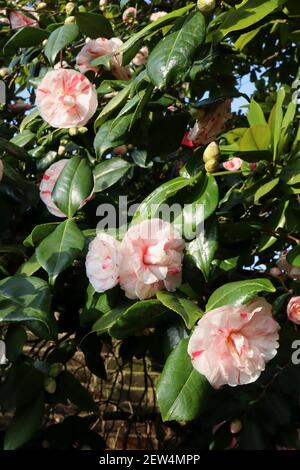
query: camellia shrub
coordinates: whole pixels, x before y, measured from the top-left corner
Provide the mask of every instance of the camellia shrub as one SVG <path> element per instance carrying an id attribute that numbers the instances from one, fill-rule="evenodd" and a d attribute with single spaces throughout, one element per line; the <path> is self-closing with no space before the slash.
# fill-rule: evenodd
<path id="1" fill-rule="evenodd" d="M 108 344 L 119 354 L 127 350 L 125 360 L 143 354 L 160 362 L 161 374 L 156 387 L 157 401 L 163 422 L 178 422 L 177 429 L 185 430 L 188 446 L 203 449 L 264 449 L 299 448 L 300 334 L 300 187 L 299 76 L 300 5 L 298 0 L 171 0 L 111 0 L 69 2 L 52 0 L 32 1 L 0 1 L 1 46 L 0 181 L 1 230 L 0 270 L 0 407 L 7 424 L 0 441 L 4 449 L 38 448 L 47 432 L 49 414 L 56 405 L 72 402 L 81 413 L 97 419 L 98 404 L 71 372 L 69 364 L 77 350 L 84 355 L 87 368 L 98 377 L 106 378 L 101 350 Z M 56 432 L 70 443 L 71 426 L 51 425 L 51 436 Z M 83 421 L 81 436 L 90 436 L 93 419 Z M 105 445 L 99 436 L 91 439 L 96 450 Z"/>

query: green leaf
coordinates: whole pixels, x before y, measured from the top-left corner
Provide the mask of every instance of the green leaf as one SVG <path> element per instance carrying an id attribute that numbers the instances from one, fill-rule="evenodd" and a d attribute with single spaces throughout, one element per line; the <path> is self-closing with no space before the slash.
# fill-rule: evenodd
<path id="1" fill-rule="evenodd" d="M 290 162 L 284 167 L 280 176 L 281 180 L 285 182 L 286 184 L 291 185 L 295 185 L 300 183 L 300 157 L 295 160 Z"/>
<path id="2" fill-rule="evenodd" d="M 42 390 L 39 395 L 30 403 L 25 405 L 22 407 L 17 409 L 14 417 L 5 434 L 4 441 L 4 450 L 14 450 L 19 448 L 31 439 L 39 429 L 42 423 L 44 411 L 44 393 Z"/>
<path id="3" fill-rule="evenodd" d="M 200 413 L 204 411 L 210 389 L 210 387 L 206 379 L 193 368 L 191 360 L 187 352 L 189 338 L 181 340 L 168 358 L 159 380 L 156 390 L 159 407 L 161 412 L 163 421 L 169 421 L 176 420 L 183 421 L 192 420 L 198 417 Z"/>
<path id="4" fill-rule="evenodd" d="M 259 125 L 266 126 L 267 124 L 263 111 L 260 105 L 252 98 L 250 103 L 249 108 L 247 115 L 247 119 L 249 123 L 250 127 Z"/>
<path id="5" fill-rule="evenodd" d="M 37 108 L 34 108 L 30 113 L 26 115 L 20 124 L 19 128 L 21 133 L 24 131 L 28 124 L 29 124 L 34 120 L 40 116 L 39 111 Z"/>
<path id="6" fill-rule="evenodd" d="M 249 0 L 243 2 L 234 9 L 232 8 L 225 14 L 222 22 L 215 34 L 215 38 L 218 43 L 221 40 L 231 32 L 242 30 L 247 28 L 255 24 L 260 21 L 275 10 L 284 4 L 287 0 L 270 0 L 266 1 L 256 0 Z"/>
<path id="7" fill-rule="evenodd" d="M 13 51 L 19 48 L 26 48 L 39 45 L 49 36 L 49 32 L 45 30 L 33 27 L 24 27 L 20 29 L 8 40 L 3 49 L 6 54 L 10 54 Z"/>
<path id="8" fill-rule="evenodd" d="M 260 199 L 273 190 L 278 184 L 280 180 L 279 178 L 275 178 L 261 186 L 255 193 L 254 198 L 254 203 L 257 204 L 259 203 Z"/>
<path id="9" fill-rule="evenodd" d="M 208 300 L 206 307 L 206 311 L 210 311 L 217 308 L 221 307 L 225 305 L 237 305 L 249 303 L 259 292 L 275 292 L 276 290 L 272 284 L 268 279 L 258 279 L 251 279 L 244 281 L 239 281 L 233 282 L 226 284 L 219 288 L 212 294 Z"/>
<path id="10" fill-rule="evenodd" d="M 270 129 L 268 125 L 256 125 L 250 127 L 245 133 L 242 137 L 239 142 L 239 149 L 246 152 L 247 151 L 268 150 L 271 143 L 271 133 Z"/>
<path id="11" fill-rule="evenodd" d="M 73 220 L 67 220 L 62 223 L 49 235 L 41 242 L 36 251 L 37 260 L 48 273 L 50 282 L 53 284 L 60 272 L 70 266 L 75 258 L 80 255 L 84 247 L 85 240 L 84 237 Z"/>
<path id="12" fill-rule="evenodd" d="M 291 265 L 299 268 L 300 266 L 300 245 L 299 245 L 290 250 L 287 256 L 287 260 Z"/>
<path id="13" fill-rule="evenodd" d="M 82 205 L 87 198 L 91 195 L 94 183 L 92 171 L 87 160 L 78 156 L 73 156 L 66 164 L 60 174 L 53 190 L 52 194 L 52 198 L 58 208 L 68 217 L 72 217 L 75 213 Z"/>
<path id="14" fill-rule="evenodd" d="M 92 328 L 92 331 L 94 331 L 100 334 L 107 332 L 113 325 L 123 314 L 126 310 L 130 304 L 126 303 L 125 305 L 121 305 L 110 310 L 103 315 L 100 319 L 95 322 Z"/>
<path id="15" fill-rule="evenodd" d="M 32 160 L 27 152 L 21 147 L 12 142 L 8 142 L 8 141 L 2 138 L 0 138 L 0 148 L 20 160 L 31 165 L 32 165 Z"/>
<path id="16" fill-rule="evenodd" d="M 106 121 L 99 129 L 96 135 L 94 142 L 94 147 L 97 157 L 99 158 L 108 150 L 116 147 L 123 144 L 132 118 L 132 113 L 118 118 Z"/>
<path id="17" fill-rule="evenodd" d="M 91 13 L 78 13 L 74 16 L 76 16 L 76 21 L 81 32 L 92 39 L 96 39 L 100 37 L 110 38 L 114 35 L 112 27 L 108 19 L 103 16 L 103 15 Z"/>
<path id="18" fill-rule="evenodd" d="M 273 152 L 273 159 L 275 162 L 277 155 L 277 151 L 280 140 L 281 135 L 281 131 L 283 119 L 283 104 L 285 97 L 285 90 L 282 86 L 277 93 L 277 99 L 276 103 L 271 112 L 269 119 L 269 125 L 271 129 L 272 136 Z"/>
<path id="19" fill-rule="evenodd" d="M 178 25 L 178 29 L 172 32 L 159 42 L 150 55 L 147 64 L 147 71 L 152 82 L 160 89 L 166 86 L 180 81 L 183 77 L 191 63 L 196 50 L 202 43 L 205 37 L 205 20 L 203 15 L 198 11 L 187 16 L 183 24 Z"/>
<path id="20" fill-rule="evenodd" d="M 24 147 L 28 144 L 35 138 L 35 134 L 33 134 L 30 130 L 26 130 L 14 136 L 10 141 L 12 143 L 18 146 L 23 148 Z"/>
<path id="21" fill-rule="evenodd" d="M 41 266 L 39 262 L 37 261 L 35 253 L 26 261 L 26 262 L 21 265 L 17 271 L 17 274 L 20 275 L 31 276 L 37 271 L 41 268 Z"/>
<path id="22" fill-rule="evenodd" d="M 12 362 L 16 360 L 22 353 L 23 348 L 27 340 L 27 335 L 25 329 L 21 325 L 17 324 L 15 325 L 10 325 L 6 333 L 5 337 L 6 351 L 6 355 L 9 361 Z"/>
<path id="23" fill-rule="evenodd" d="M 96 129 L 100 127 L 107 119 L 112 112 L 113 112 L 122 105 L 127 98 L 130 92 L 132 86 L 131 82 L 130 84 L 126 86 L 113 97 L 104 107 L 98 116 L 95 121 L 94 128 Z"/>
<path id="24" fill-rule="evenodd" d="M 141 332 L 146 328 L 154 324 L 166 314 L 167 309 L 157 300 L 145 300 L 136 302 L 122 313 L 122 314 L 112 325 L 109 330 L 111 336 L 117 339 L 123 339 L 136 333 Z"/>
<path id="25" fill-rule="evenodd" d="M 174 196 L 178 191 L 192 184 L 193 179 L 187 179 L 183 177 L 178 177 L 163 184 L 157 188 L 148 196 L 144 200 L 140 205 L 137 210 L 135 214 L 133 219 L 134 223 L 138 223 L 148 218 L 152 218 L 156 216 L 160 206 L 170 197 Z"/>
<path id="26" fill-rule="evenodd" d="M 97 411 L 97 407 L 91 395 L 72 374 L 66 371 L 62 371 L 57 378 L 57 382 L 59 386 L 67 396 L 70 401 L 77 406 L 81 410 L 96 412 Z"/>
<path id="27" fill-rule="evenodd" d="M 35 277 L 27 277 L 17 275 L 6 278 L 0 281 L 0 322 L 7 323 L 23 323 L 38 336 L 47 339 L 55 338 L 57 334 L 56 322 L 53 315 L 50 310 L 50 293 L 48 284 L 42 279 Z"/>
<path id="28" fill-rule="evenodd" d="M 104 161 L 95 166 L 94 172 L 95 182 L 94 192 L 98 192 L 103 191 L 110 187 L 123 177 L 132 166 L 131 164 L 120 158 L 116 157 L 109 160 Z"/>
<path id="29" fill-rule="evenodd" d="M 209 279 L 210 272 L 212 267 L 212 262 L 214 259 L 218 246 L 218 228 L 217 224 L 215 220 L 210 220 L 205 223 L 204 230 L 192 241 L 188 244 L 187 249 L 187 253 L 191 258 L 195 265 L 200 269 L 203 274 L 206 281 Z"/>
<path id="30" fill-rule="evenodd" d="M 284 228 L 286 221 L 286 217 L 285 213 L 289 205 L 289 200 L 282 200 L 269 217 L 266 226 L 266 230 L 272 232 L 276 231 L 279 228 Z M 277 241 L 276 237 L 267 233 L 262 236 L 258 245 L 259 252 L 261 252 L 269 248 Z"/>
<path id="31" fill-rule="evenodd" d="M 203 313 L 199 307 L 195 303 L 181 295 L 165 291 L 159 291 L 156 296 L 159 301 L 169 309 L 172 310 L 180 315 L 184 321 L 188 329 L 192 329 L 197 320 L 200 319 Z"/>
<path id="32" fill-rule="evenodd" d="M 33 247 L 40 241 L 53 232 L 58 225 L 58 223 L 44 223 L 46 224 L 41 224 L 36 226 L 32 231 L 30 235 L 24 240 L 23 245 L 27 247 Z"/>
<path id="33" fill-rule="evenodd" d="M 54 64 L 58 53 L 64 48 L 68 45 L 72 43 L 77 37 L 79 33 L 79 27 L 75 24 L 65 24 L 56 29 L 51 33 L 49 37 L 44 51 L 45 55 L 48 59 L 51 64 Z"/>
<path id="34" fill-rule="evenodd" d="M 242 51 L 251 40 L 259 33 L 261 29 L 265 27 L 267 25 L 261 25 L 261 26 L 255 29 L 245 33 L 239 36 L 239 38 L 235 41 L 234 45 L 237 50 Z"/>

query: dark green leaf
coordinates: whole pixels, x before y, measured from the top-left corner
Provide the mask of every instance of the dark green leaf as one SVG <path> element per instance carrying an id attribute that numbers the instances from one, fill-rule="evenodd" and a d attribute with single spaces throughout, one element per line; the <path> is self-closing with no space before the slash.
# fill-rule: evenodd
<path id="1" fill-rule="evenodd" d="M 92 397 L 89 393 L 73 375 L 66 371 L 62 371 L 57 378 L 58 385 L 62 388 L 64 392 L 72 403 L 79 407 L 80 410 L 83 410 L 95 412 L 97 411 L 97 407 Z"/>
<path id="2" fill-rule="evenodd" d="M 170 292 L 164 291 L 159 291 L 156 296 L 159 301 L 169 309 L 172 310 L 180 315 L 184 321 L 188 329 L 192 329 L 197 320 L 200 319 L 203 313 L 200 309 L 195 303 L 179 294 L 175 294 Z"/>
<path id="3" fill-rule="evenodd" d="M 124 176 L 132 165 L 121 158 L 116 157 L 109 160 L 104 161 L 100 163 L 96 166 L 94 170 L 95 184 L 94 191 L 97 192 L 103 191 L 111 186 Z"/>
<path id="4" fill-rule="evenodd" d="M 26 48 L 39 45 L 46 39 L 47 39 L 49 35 L 48 31 L 33 27 L 23 27 L 16 32 L 8 41 L 5 45 L 4 48 L 5 53 L 10 53 L 10 52 L 19 48 Z"/>
<path id="5" fill-rule="evenodd" d="M 45 49 L 45 54 L 51 64 L 54 64 L 58 53 L 64 48 L 68 45 L 72 43 L 77 37 L 79 33 L 78 25 L 74 24 L 65 24 L 54 30 L 50 35 L 47 42 Z"/>
<path id="6" fill-rule="evenodd" d="M 91 13 L 76 13 L 76 20 L 79 28 L 82 33 L 91 38 L 96 39 L 100 37 L 110 38 L 114 35 L 112 27 L 108 19 L 106 19 L 103 15 Z"/>
<path id="7" fill-rule="evenodd" d="M 96 135 L 94 142 L 94 148 L 97 156 L 100 157 L 108 150 L 118 146 L 124 144 L 126 135 L 132 118 L 132 114 L 128 114 L 130 115 L 125 115 L 118 118 L 106 121 L 99 129 Z"/>
<path id="8" fill-rule="evenodd" d="M 217 224 L 215 220 L 210 220 L 205 223 L 204 228 L 196 238 L 188 244 L 187 250 L 187 254 L 190 255 L 195 265 L 200 269 L 204 276 L 207 282 L 212 266 L 212 262 L 214 259 L 215 254 L 218 247 L 218 229 Z"/>

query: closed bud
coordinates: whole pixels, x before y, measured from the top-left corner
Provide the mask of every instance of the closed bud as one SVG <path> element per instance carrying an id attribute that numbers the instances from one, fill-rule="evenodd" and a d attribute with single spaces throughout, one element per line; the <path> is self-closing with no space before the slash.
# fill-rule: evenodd
<path id="1" fill-rule="evenodd" d="M 67 24 L 71 24 L 76 23 L 76 19 L 75 16 L 68 16 L 65 20 L 65 22 L 63 23 Z"/>
<path id="2" fill-rule="evenodd" d="M 240 432 L 242 429 L 242 424 L 240 420 L 233 420 L 230 425 L 230 431 L 232 434 L 236 434 Z"/>
<path id="3" fill-rule="evenodd" d="M 216 1 L 214 0 L 198 0 L 197 2 L 197 6 L 200 11 L 204 14 L 207 14 L 211 12 L 215 9 L 216 3 Z"/>
<path id="4" fill-rule="evenodd" d="M 3 78 L 7 76 L 8 74 L 9 76 L 9 69 L 5 67 L 4 67 L 0 69 L 0 76 Z"/>
<path id="5" fill-rule="evenodd" d="M 80 134 L 84 134 L 88 132 L 88 128 L 86 127 L 79 127 L 78 129 L 78 133 Z"/>
<path id="6" fill-rule="evenodd" d="M 65 6 L 65 11 L 68 16 L 72 14 L 75 8 L 75 4 L 72 2 L 68 2 Z"/>
<path id="7" fill-rule="evenodd" d="M 66 151 L 65 146 L 61 145 L 58 147 L 58 152 L 57 152 L 59 156 L 60 156 L 64 155 L 65 151 Z"/>
<path id="8" fill-rule="evenodd" d="M 68 144 L 68 140 L 66 139 L 61 139 L 60 142 L 60 144 L 64 146 Z"/>
<path id="9" fill-rule="evenodd" d="M 78 128 L 72 127 L 73 128 L 69 128 L 69 135 L 72 136 L 76 136 L 78 133 Z"/>
<path id="10" fill-rule="evenodd" d="M 46 6 L 47 8 L 47 3 L 43 2 L 39 2 L 37 6 L 36 7 L 36 11 L 44 9 Z"/>
<path id="11" fill-rule="evenodd" d="M 218 144 L 215 142 L 211 142 L 206 148 L 203 154 L 203 160 L 205 163 L 211 160 L 219 160 L 220 154 L 220 150 Z"/>
<path id="12" fill-rule="evenodd" d="M 42 45 L 44 48 L 47 44 L 48 40 L 46 39 L 42 41 Z"/>
<path id="13" fill-rule="evenodd" d="M 55 378 L 64 370 L 64 368 L 63 364 L 59 363 L 53 363 L 50 367 L 49 373 L 50 377 Z"/>
<path id="14" fill-rule="evenodd" d="M 86 12 L 86 8 L 82 5 L 78 6 L 78 11 L 81 13 L 85 13 Z"/>
<path id="15" fill-rule="evenodd" d="M 100 10 L 104 10 L 108 3 L 108 0 L 99 0 L 99 8 Z"/>
<path id="16" fill-rule="evenodd" d="M 54 378 L 50 377 L 46 377 L 44 384 L 44 387 L 46 391 L 50 394 L 54 394 L 56 390 L 56 380 Z"/>
<path id="17" fill-rule="evenodd" d="M 209 160 L 209 161 L 205 163 L 205 169 L 207 173 L 213 173 L 219 169 L 219 164 L 217 160 Z"/>

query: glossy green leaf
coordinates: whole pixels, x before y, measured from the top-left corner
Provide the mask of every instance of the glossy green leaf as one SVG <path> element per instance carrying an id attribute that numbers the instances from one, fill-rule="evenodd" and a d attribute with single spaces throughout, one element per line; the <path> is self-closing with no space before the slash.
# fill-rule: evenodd
<path id="1" fill-rule="evenodd" d="M 159 380 L 156 390 L 157 398 L 163 421 L 170 421 L 174 420 L 185 421 L 192 420 L 198 417 L 201 412 L 205 410 L 208 395 L 210 391 L 210 387 L 206 379 L 193 368 L 191 359 L 187 352 L 189 338 L 182 340 L 171 353 L 167 360 Z"/>
<path id="2" fill-rule="evenodd" d="M 92 39 L 96 39 L 100 37 L 110 38 L 114 35 L 113 30 L 111 24 L 107 18 L 100 14 L 88 13 L 82 13 L 76 13 L 76 21 L 79 28 L 81 32 Z"/>
<path id="3" fill-rule="evenodd" d="M 103 191 L 111 186 L 121 179 L 125 175 L 132 165 L 126 161 L 120 158 L 116 157 L 109 160 L 104 161 L 95 166 L 94 172 L 95 184 L 94 191 L 97 192 Z"/>
<path id="4" fill-rule="evenodd" d="M 254 125 L 249 128 L 242 137 L 239 143 L 239 149 L 242 151 L 251 151 L 264 150 L 268 150 L 271 143 L 271 133 L 270 129 L 268 125 Z"/>
<path id="5" fill-rule="evenodd" d="M 143 301 L 139 301 L 135 303 L 123 312 L 123 313 L 111 327 L 110 326 L 109 332 L 111 336 L 117 339 L 122 339 L 130 336 L 136 333 L 141 332 L 146 328 L 153 325 L 165 315 L 167 310 L 158 300 L 145 300 Z"/>
<path id="6" fill-rule="evenodd" d="M 249 303 L 258 293 L 263 292 L 275 292 L 276 290 L 271 282 L 267 279 L 260 278 L 262 279 L 256 278 L 258 279 L 251 279 L 243 281 L 239 281 L 228 283 L 215 290 L 208 300 L 206 307 L 206 311 L 210 311 L 217 308 L 221 307 L 225 305 L 236 305 Z"/>
<path id="7" fill-rule="evenodd" d="M 18 146 L 23 148 L 24 147 L 31 142 L 35 138 L 35 134 L 33 133 L 29 130 L 24 130 L 24 131 L 14 136 L 10 141 L 12 143 Z"/>
<path id="8" fill-rule="evenodd" d="M 175 83 L 182 79 L 187 70 L 190 65 L 197 48 L 201 45 L 205 37 L 205 20 L 203 15 L 199 11 L 189 14 L 183 23 L 177 26 L 174 31 L 167 35 L 163 40 L 158 43 L 150 55 L 147 64 L 147 71 L 152 82 L 160 89 L 164 88 L 167 85 Z"/>
<path id="9" fill-rule="evenodd" d="M 94 142 L 94 147 L 97 157 L 99 158 L 108 150 L 118 146 L 124 144 L 126 135 L 133 115 L 129 114 L 118 118 L 106 121 L 99 129 L 96 135 Z"/>
<path id="10" fill-rule="evenodd" d="M 8 53 L 19 48 L 25 48 L 39 45 L 46 39 L 47 39 L 49 35 L 48 31 L 41 29 L 33 27 L 24 27 L 18 30 L 7 42 L 4 47 L 4 52 L 8 54 Z"/>
<path id="11" fill-rule="evenodd" d="M 67 371 L 62 371 L 59 375 L 57 379 L 58 385 L 59 385 L 72 403 L 79 407 L 80 410 L 83 410 L 95 412 L 97 411 L 97 407 L 91 395 L 71 373 Z"/>
<path id="12" fill-rule="evenodd" d="M 285 182 L 286 184 L 291 185 L 295 185 L 300 183 L 300 158 L 298 158 L 292 161 L 291 161 L 285 166 L 284 167 L 280 176 L 281 180 Z"/>
<path id="13" fill-rule="evenodd" d="M 23 243 L 25 247 L 34 247 L 36 244 L 47 236 L 54 231 L 58 224 L 59 223 L 44 223 L 46 224 L 42 224 L 35 226 L 31 233 L 26 238 Z"/>
<path id="14" fill-rule="evenodd" d="M 266 232 L 271 232 L 269 233 L 263 234 L 259 242 L 258 247 L 259 251 L 261 252 L 269 248 L 277 241 L 277 237 L 270 234 L 275 231 L 279 228 L 284 228 L 286 221 L 286 211 L 289 205 L 289 200 L 282 200 L 278 205 L 271 214 L 268 219 L 268 223 L 266 225 Z"/>
<path id="15" fill-rule="evenodd" d="M 214 259 L 216 251 L 218 247 L 218 229 L 217 224 L 215 220 L 209 220 L 204 224 L 204 228 L 196 238 L 188 244 L 187 249 L 187 253 L 191 258 L 195 265 L 200 269 L 203 274 L 206 281 L 209 279 L 210 272 L 212 267 L 212 262 Z"/>
<path id="16" fill-rule="evenodd" d="M 159 291 L 156 296 L 159 301 L 169 309 L 172 310 L 180 315 L 188 329 L 192 329 L 197 320 L 200 319 L 203 313 L 199 307 L 195 303 L 179 294 L 175 294 L 170 292 L 164 291 Z"/>
<path id="17" fill-rule="evenodd" d="M 290 250 L 287 256 L 287 260 L 291 265 L 296 267 L 299 268 L 300 266 L 300 245 L 299 245 Z"/>
<path id="18" fill-rule="evenodd" d="M 279 90 L 277 94 L 277 99 L 276 103 L 271 112 L 269 119 L 269 125 L 271 129 L 272 135 L 273 157 L 274 161 L 277 156 L 277 151 L 280 140 L 282 124 L 283 120 L 283 104 L 285 97 L 285 90 L 282 86 Z"/>
<path id="19" fill-rule="evenodd" d="M 129 303 L 126 303 L 112 309 L 107 312 L 93 324 L 92 331 L 94 331 L 100 334 L 107 332 L 113 325 L 124 313 L 130 305 Z"/>
<path id="20" fill-rule="evenodd" d="M 126 100 L 130 92 L 132 85 L 133 84 L 130 84 L 126 86 L 120 91 L 105 105 L 96 119 L 94 125 L 95 129 L 99 128 L 107 119 L 111 113 L 112 113 L 123 104 Z"/>
<path id="21" fill-rule="evenodd" d="M 74 156 L 65 165 L 58 178 L 52 193 L 52 198 L 58 208 L 68 217 L 72 217 L 75 213 L 82 205 L 87 198 L 91 195 L 94 183 L 92 171 L 87 160 L 78 156 Z"/>
<path id="22" fill-rule="evenodd" d="M 280 180 L 279 178 L 275 178 L 270 181 L 269 181 L 264 184 L 255 192 L 254 199 L 254 203 L 257 204 L 259 203 L 260 199 L 270 193 L 278 184 Z"/>
<path id="23" fill-rule="evenodd" d="M 144 200 L 140 205 L 135 214 L 133 221 L 137 223 L 148 218 L 152 218 L 156 216 L 160 206 L 170 197 L 174 196 L 177 192 L 186 187 L 192 184 L 192 179 L 187 179 L 183 177 L 178 177 L 163 184 L 157 188 L 148 196 Z"/>
<path id="24" fill-rule="evenodd" d="M 10 325 L 6 333 L 5 338 L 6 352 L 6 356 L 10 362 L 14 361 L 22 354 L 23 348 L 27 340 L 27 336 L 26 331 L 20 324 L 14 324 Z"/>
<path id="25" fill-rule="evenodd" d="M 257 23 L 278 8 L 284 4 L 287 0 L 270 0 L 266 1 L 256 0 L 248 0 L 243 2 L 234 9 L 233 8 L 229 9 L 215 35 L 217 41 L 219 41 L 229 34 L 229 33 L 245 29 Z"/>
<path id="26" fill-rule="evenodd" d="M 37 260 L 35 253 L 34 253 L 31 257 L 20 266 L 17 272 L 18 275 L 32 276 L 33 274 L 41 268 L 41 266 L 39 262 Z"/>
<path id="27" fill-rule="evenodd" d="M 6 278 L 0 281 L 0 322 L 7 323 L 23 323 L 38 336 L 46 339 L 55 338 L 57 334 L 56 323 L 53 315 L 50 310 L 50 293 L 48 284 L 42 279 L 35 277 L 28 277 L 17 275 Z"/>
<path id="28" fill-rule="evenodd" d="M 72 43 L 77 37 L 79 33 L 79 27 L 75 24 L 65 24 L 56 29 L 51 33 L 49 37 L 44 51 L 45 55 L 48 59 L 51 64 L 54 64 L 58 53 L 64 48 L 68 45 Z"/>
<path id="29" fill-rule="evenodd" d="M 268 124 L 267 123 L 262 109 L 260 105 L 252 98 L 249 107 L 247 115 L 247 119 L 249 123 L 250 126 L 255 126 L 260 125 L 264 126 Z"/>
<path id="30" fill-rule="evenodd" d="M 14 417 L 5 434 L 4 441 L 4 450 L 14 450 L 19 448 L 29 441 L 39 429 L 42 423 L 44 411 L 44 393 L 42 390 L 39 395 L 31 402 L 17 409 Z"/>
<path id="31" fill-rule="evenodd" d="M 56 229 L 41 242 L 36 251 L 37 260 L 48 273 L 50 282 L 54 283 L 59 273 L 71 265 L 74 259 L 82 253 L 85 241 L 84 237 L 78 228 L 75 222 L 71 219 L 61 223 Z"/>

